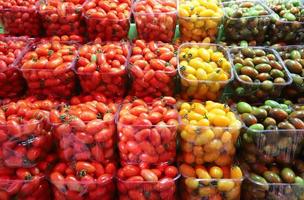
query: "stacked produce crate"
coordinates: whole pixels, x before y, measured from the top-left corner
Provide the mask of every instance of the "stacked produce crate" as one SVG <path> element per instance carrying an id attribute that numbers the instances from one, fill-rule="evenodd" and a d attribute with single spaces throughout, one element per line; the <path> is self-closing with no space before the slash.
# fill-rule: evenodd
<path id="1" fill-rule="evenodd" d="M 270 0 L 266 1 L 250 0 L 222 1 L 214 0 L 58 0 L 0 0 L 0 18 L 6 35 L 0 37 L 0 200 L 20 199 L 93 200 L 101 199 L 142 200 L 180 199 L 185 200 L 207 199 L 222 200 L 304 199 L 304 108 L 302 104 L 304 91 L 304 53 L 303 42 L 304 7 L 299 0 Z"/>

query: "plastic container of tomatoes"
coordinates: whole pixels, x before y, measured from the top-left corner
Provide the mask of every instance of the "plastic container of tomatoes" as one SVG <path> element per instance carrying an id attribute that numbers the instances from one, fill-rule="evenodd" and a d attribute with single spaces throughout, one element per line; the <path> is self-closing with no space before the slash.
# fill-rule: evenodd
<path id="1" fill-rule="evenodd" d="M 151 5 L 151 1 L 141 0 L 135 2 L 132 6 L 132 11 L 135 20 L 137 32 L 140 39 L 144 39 L 146 41 L 156 41 L 171 42 L 174 37 L 176 28 L 177 18 L 176 1 L 174 0 L 160 2 L 154 1 L 155 5 Z"/>
<path id="2" fill-rule="evenodd" d="M 231 57 L 231 61 L 234 65 L 234 74 L 235 78 L 233 82 L 234 93 L 234 97 L 247 102 L 251 102 L 255 103 L 262 102 L 266 99 L 272 99 L 280 97 L 284 88 L 292 83 L 292 78 L 280 56 L 276 50 L 270 48 L 264 47 L 233 47 L 229 51 Z M 240 57 L 238 54 L 244 49 L 251 49 L 254 51 L 260 50 L 264 51 L 268 55 L 270 55 L 274 58 L 268 59 L 270 64 L 264 63 L 260 64 L 266 64 L 271 66 L 271 70 L 276 69 L 282 72 L 284 76 L 282 79 L 284 79 L 284 82 L 275 82 L 273 77 L 265 80 L 267 81 L 271 80 L 266 85 L 264 78 L 265 77 L 257 78 L 257 81 L 252 81 L 250 82 L 241 78 L 243 74 L 237 69 L 236 65 L 240 64 Z M 267 73 L 258 73 L 264 75 L 269 76 L 270 71 Z M 269 61 L 273 61 L 277 64 L 270 63 Z M 279 65 L 281 69 L 276 68 L 276 66 Z M 242 65 L 241 67 L 246 67 L 246 65 Z M 258 64 L 254 65 L 257 66 Z"/>
<path id="3" fill-rule="evenodd" d="M 90 200 L 101 199 L 106 200 L 110 200 L 114 199 L 115 195 L 114 172 L 113 170 L 116 170 L 114 165 L 110 163 L 107 165 L 102 165 L 98 163 L 90 162 L 77 162 L 73 165 L 64 163 L 58 163 L 55 167 L 50 175 L 50 182 L 52 187 L 53 199 L 57 200 L 68 199 Z M 60 167 L 61 168 L 69 170 L 69 174 L 60 171 Z"/>
<path id="4" fill-rule="evenodd" d="M 302 45 L 291 45 L 287 46 L 284 46 L 274 47 L 275 50 L 277 50 L 285 64 L 286 68 L 289 72 L 291 76 L 292 80 L 292 84 L 291 85 L 287 85 L 283 90 L 282 94 L 287 98 L 295 98 L 302 97 L 304 93 L 304 71 L 302 67 L 304 66 L 303 60 L 304 62 L 304 56 L 303 52 L 304 46 Z"/>
<path id="5" fill-rule="evenodd" d="M 207 2 L 212 5 L 200 4 L 195 4 L 198 2 L 194 1 L 189 2 L 184 0 L 179 0 L 178 2 L 179 12 L 178 16 L 179 20 L 179 29 L 181 36 L 181 40 L 190 42 L 191 41 L 202 42 L 206 37 L 210 38 L 211 42 L 215 42 L 222 20 L 223 14 L 220 6 L 217 1 Z M 195 10 L 196 5 L 199 6 L 196 13 L 191 15 L 189 14 L 190 10 Z M 187 11 L 187 15 L 184 15 L 181 10 L 184 9 L 191 9 Z"/>
<path id="6" fill-rule="evenodd" d="M 174 178 L 176 179 L 166 179 L 158 181 L 138 181 L 126 180 L 126 181 L 119 179 L 117 181 L 117 185 L 119 192 L 119 199 L 121 200 L 134 198 L 138 198 L 142 196 L 146 199 L 149 200 L 156 199 L 163 200 L 168 199 L 172 200 L 177 198 L 177 181 L 179 177 Z"/>
<path id="7" fill-rule="evenodd" d="M 51 123 L 53 127 L 53 132 L 57 145 L 60 159 L 70 162 L 77 161 L 96 161 L 102 163 L 106 163 L 115 160 L 115 149 L 114 149 L 116 133 L 115 121 L 114 117 L 116 113 L 117 105 L 115 104 L 107 104 L 95 101 L 91 101 L 83 104 L 73 105 L 69 107 L 68 105 L 62 105 L 51 112 Z M 92 112 L 87 111 L 91 108 L 97 111 L 99 116 L 95 116 Z M 78 110 L 82 110 L 84 113 L 78 116 L 73 114 Z M 94 119 L 90 119 L 93 114 Z M 85 122 L 84 118 L 88 118 Z"/>
<path id="8" fill-rule="evenodd" d="M 59 36 L 66 35 L 83 35 L 85 31 L 85 27 L 84 22 L 82 16 L 82 3 L 84 3 L 84 0 L 81 0 L 76 3 L 72 1 L 56 0 L 44 0 L 40 2 L 40 6 L 39 13 L 41 17 L 42 23 L 47 36 L 51 36 L 55 35 Z"/>
<path id="9" fill-rule="evenodd" d="M 131 0 L 116 0 L 111 3 L 113 4 L 111 7 L 110 2 L 99 0 L 86 0 L 84 7 L 84 15 L 88 33 L 89 38 L 92 40 L 98 37 L 102 39 L 102 41 L 118 41 L 122 39 L 127 39 L 130 27 L 131 11 Z"/>
<path id="10" fill-rule="evenodd" d="M 225 166 L 231 164 L 234 158 L 236 151 L 236 145 L 240 131 L 240 127 L 211 127 L 197 126 L 188 124 L 186 125 L 181 125 L 181 131 L 190 134 L 193 132 L 197 133 L 194 138 L 188 137 L 181 137 L 181 146 L 182 152 L 179 158 L 180 161 L 189 164 L 194 164 L 215 163 L 220 166 Z M 231 138 L 227 139 L 226 135 L 231 135 Z"/>
<path id="11" fill-rule="evenodd" d="M 266 39 L 268 28 L 271 22 L 272 13 L 270 9 L 260 1 L 251 0 L 249 1 L 244 1 L 223 2 L 223 8 L 225 17 L 224 18 L 224 24 L 225 36 L 227 41 L 238 41 L 245 40 L 250 41 L 254 40 L 259 43 L 263 43 Z M 256 14 L 252 15 L 238 16 L 238 9 L 244 10 L 243 9 L 251 8 L 255 7 Z"/>
<path id="12" fill-rule="evenodd" d="M 223 46 L 215 44 L 199 43 L 200 44 L 190 43 L 185 43 L 180 46 L 178 52 L 178 72 L 181 79 L 181 97 L 184 99 L 192 99 L 211 100 L 216 101 L 214 100 L 219 100 L 222 95 L 224 90 L 228 84 L 232 81 L 234 77 L 233 73 L 232 66 L 230 66 L 227 72 L 224 72 L 223 67 L 219 67 L 220 62 L 212 62 L 217 64 L 218 69 L 214 69 L 215 74 L 218 73 L 217 70 L 221 70 L 224 73 L 226 73 L 227 80 L 216 80 L 216 78 L 210 78 L 214 75 L 207 76 L 207 80 L 198 80 L 200 79 L 195 80 L 189 79 L 187 76 L 188 72 L 185 70 L 185 66 L 181 65 L 181 60 L 180 56 L 183 49 L 195 47 L 207 49 L 213 49 L 213 51 L 221 52 L 224 56 L 224 58 L 228 61 L 228 65 L 230 65 L 230 60 L 229 55 L 227 51 Z M 211 63 L 211 59 L 210 62 L 208 61 L 207 63 Z"/>
<path id="13" fill-rule="evenodd" d="M 258 200 L 271 199 L 275 200 L 286 199 L 299 199 L 303 198 L 304 193 L 304 189 L 303 185 L 298 184 L 278 183 L 261 183 L 254 180 L 249 177 L 245 179 L 243 184 L 242 191 L 242 197 L 247 199 L 250 200 Z"/>
<path id="14" fill-rule="evenodd" d="M 121 105 L 119 113 L 116 118 L 117 124 L 118 136 L 119 140 L 118 145 L 121 163 L 132 164 L 136 164 L 143 163 L 150 164 L 171 163 L 175 161 L 176 155 L 176 136 L 179 118 L 175 105 L 166 102 L 166 100 L 157 100 L 152 103 L 146 103 L 142 100 L 134 100 L 133 102 L 125 103 Z"/>
<path id="15" fill-rule="evenodd" d="M 244 179 L 202 179 L 190 177 L 186 177 L 182 176 L 181 183 L 181 187 L 183 188 L 182 195 L 182 199 L 192 200 L 201 199 L 219 199 L 240 200 L 241 198 L 241 188 L 243 180 Z"/>
<path id="16" fill-rule="evenodd" d="M 49 41 L 44 40 L 40 42 L 37 42 L 30 46 L 18 65 L 20 68 L 25 79 L 27 83 L 28 89 L 28 93 L 32 95 L 36 95 L 42 97 L 63 97 L 61 98 L 69 97 L 75 93 L 75 84 L 76 76 L 74 70 L 78 55 L 77 50 L 79 44 L 71 42 Z"/>
<path id="17" fill-rule="evenodd" d="M 23 35 L 35 37 L 39 36 L 41 32 L 41 24 L 39 15 L 38 10 L 38 0 L 26 1 L 22 1 L 22 5 L 17 5 L 19 4 L 15 2 L 9 0 L 0 2 L 0 15 L 1 23 L 4 29 L 4 32 L 9 35 L 19 36 L 23 36 Z"/>
<path id="18" fill-rule="evenodd" d="M 174 96 L 175 90 L 177 69 L 177 59 L 175 53 L 175 47 L 168 43 L 150 41 L 152 42 L 146 42 L 142 40 L 136 40 L 132 46 L 132 54 L 129 60 L 129 65 L 128 69 L 130 72 L 130 78 L 132 79 L 130 95 L 140 97 L 144 97 L 151 96 L 149 97 Z"/>
<path id="19" fill-rule="evenodd" d="M 17 65 L 20 60 L 25 52 L 26 49 L 34 40 L 26 37 L 0 37 L 0 62 L 1 66 L 0 67 L 0 85 L 1 89 L 0 93 L 0 97 L 4 98 L 9 97 L 15 97 L 22 94 L 25 88 L 25 81 L 22 76 L 21 72 Z"/>
<path id="20" fill-rule="evenodd" d="M 28 181 L 25 177 L 24 180 L 4 177 L 0 177 L 0 194 L 1 199 L 5 200 L 6 199 L 29 199 L 31 198 L 36 199 L 40 199 L 42 198 L 46 200 L 51 200 L 51 195 L 50 191 L 49 184 L 45 177 L 41 176 L 34 176 L 35 177 L 31 177 L 30 176 Z M 4 176 L 6 175 L 2 175 L 0 176 Z"/>
<path id="21" fill-rule="evenodd" d="M 79 58 L 77 62 L 76 68 L 76 72 L 80 80 L 81 87 L 84 92 L 89 93 L 94 91 L 100 92 L 109 97 L 122 97 L 126 94 L 128 77 L 127 72 L 127 64 L 129 56 L 130 48 L 129 43 L 125 42 L 108 42 L 103 44 L 93 43 L 86 44 L 79 48 Z"/>

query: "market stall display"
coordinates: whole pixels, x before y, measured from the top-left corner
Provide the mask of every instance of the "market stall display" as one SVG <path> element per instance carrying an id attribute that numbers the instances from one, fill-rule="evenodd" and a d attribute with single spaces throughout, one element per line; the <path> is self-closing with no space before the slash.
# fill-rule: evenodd
<path id="1" fill-rule="evenodd" d="M 191 0 L 26 0 L 0 0 L 0 33 L 4 34 L 0 39 L 0 200 L 52 200 L 163 200 L 304 200 L 304 123 L 303 42 L 304 35 L 303 28 L 304 4 L 298 0 Z"/>

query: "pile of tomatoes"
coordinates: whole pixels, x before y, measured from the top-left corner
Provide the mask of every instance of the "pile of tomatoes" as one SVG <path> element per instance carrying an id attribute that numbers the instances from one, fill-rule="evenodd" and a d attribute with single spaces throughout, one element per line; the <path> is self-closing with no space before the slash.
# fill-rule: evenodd
<path id="1" fill-rule="evenodd" d="M 71 96 L 74 92 L 75 88 L 75 74 L 73 70 L 75 63 L 77 55 L 77 45 L 72 43 L 67 43 L 55 40 L 49 41 L 44 40 L 31 46 L 30 50 L 25 54 L 21 61 L 20 65 L 23 75 L 27 82 L 28 88 L 28 92 L 33 95 L 36 95 L 44 97 L 46 96 L 67 97 Z"/>
<path id="2" fill-rule="evenodd" d="M 139 37 L 139 38 L 143 39 L 147 41 L 151 41 L 155 40 L 156 41 L 171 42 L 174 37 L 177 19 L 176 1 L 172 0 L 166 1 L 142 0 L 144 1 L 139 1 L 135 2 L 133 12 Z"/>
<path id="3" fill-rule="evenodd" d="M 119 139 L 118 147 L 119 147 L 121 162 L 136 164 L 141 163 L 156 164 L 164 162 L 174 162 L 176 154 L 176 133 L 178 125 L 178 113 L 175 107 L 176 100 L 171 97 L 164 97 L 163 99 L 155 100 L 151 103 L 147 103 L 141 99 L 137 99 L 131 102 L 123 103 L 120 110 L 119 115 L 118 124 L 117 124 Z"/>
<path id="4" fill-rule="evenodd" d="M 0 89 L 1 87 L 0 93 L 0 97 L 15 97 L 21 94 L 24 89 L 25 83 L 20 70 L 18 69 L 17 64 L 23 54 L 25 49 L 31 40 L 25 37 L 4 37 L 0 39 Z"/>
<path id="5" fill-rule="evenodd" d="M 53 145 L 51 132 L 51 128 L 48 123 L 49 111 L 57 104 L 49 100 L 37 100 L 33 97 L 30 97 L 16 102 L 13 101 L 1 107 L 0 111 L 1 115 L 0 138 L 0 146 L 1 144 L 0 154 L 3 162 L 6 167 L 31 167 L 36 165 L 40 161 L 45 159 L 52 148 Z"/>
<path id="6" fill-rule="evenodd" d="M 44 0 L 44 3 L 41 4 L 39 11 L 44 29 L 45 29 L 46 35 L 50 36 L 55 35 L 59 35 L 59 36 L 67 34 L 68 35 L 81 35 L 85 32 L 85 28 L 84 23 L 82 19 L 82 5 L 84 2 L 84 0 Z"/>
<path id="7" fill-rule="evenodd" d="M 98 162 L 91 161 L 89 162 L 79 161 L 72 165 L 65 162 L 60 162 L 55 166 L 50 174 L 50 181 L 52 185 L 54 198 L 56 200 L 61 200 L 65 199 L 70 200 L 96 200 L 100 199 L 105 200 L 110 200 L 114 198 L 115 189 L 113 177 L 116 171 L 116 166 L 112 163 L 105 164 L 103 165 Z"/>
<path id="8" fill-rule="evenodd" d="M 0 0 L 0 17 L 5 30 L 8 34 L 16 36 L 26 35 L 31 36 L 39 36 L 41 28 L 40 25 L 40 21 L 36 6 L 39 0 L 22 0 L 24 1 L 16 0 Z"/>
<path id="9" fill-rule="evenodd" d="M 175 199 L 176 195 L 176 180 L 179 178 L 178 173 L 178 169 L 175 167 L 167 164 L 155 165 L 156 166 L 143 164 L 138 166 L 136 165 L 126 165 L 118 170 L 117 174 L 118 180 L 119 200 L 139 199 L 160 200 L 168 199 L 170 200 Z"/>
<path id="10" fill-rule="evenodd" d="M 129 54 L 129 47 L 128 43 L 124 42 L 110 42 L 102 44 L 98 43 L 86 44 L 79 48 L 79 58 L 77 64 L 77 73 L 79 77 L 83 92 L 90 92 L 94 91 L 102 93 L 109 97 L 122 97 L 126 94 L 127 72 L 126 67 Z"/>
<path id="11" fill-rule="evenodd" d="M 118 41 L 122 39 L 126 39 L 127 38 L 130 26 L 131 6 L 131 0 L 92 0 L 85 3 L 83 8 L 89 36 L 90 39 L 95 39 L 93 38 L 99 37 L 103 40 L 110 41 Z"/>
<path id="12" fill-rule="evenodd" d="M 177 63 L 177 59 L 175 55 L 175 49 L 173 45 L 167 43 L 157 42 L 152 41 L 148 43 L 142 40 L 136 40 L 133 45 L 132 50 L 132 54 L 129 60 L 130 65 L 129 68 L 131 76 L 133 80 L 131 90 L 131 94 L 138 97 L 153 96 L 151 97 L 169 96 L 173 96 L 174 92 L 174 78 L 176 74 Z"/>
<path id="13" fill-rule="evenodd" d="M 57 140 L 58 148 L 57 148 L 60 159 L 70 162 L 75 161 L 87 161 L 94 160 L 103 163 L 107 161 L 113 161 L 115 158 L 115 154 L 114 150 L 116 129 L 114 119 L 117 108 L 116 104 L 112 103 L 107 104 L 95 101 L 87 102 L 69 106 L 65 104 L 61 105 L 56 109 L 52 110 L 50 114 L 50 122 L 52 123 L 54 136 Z"/>

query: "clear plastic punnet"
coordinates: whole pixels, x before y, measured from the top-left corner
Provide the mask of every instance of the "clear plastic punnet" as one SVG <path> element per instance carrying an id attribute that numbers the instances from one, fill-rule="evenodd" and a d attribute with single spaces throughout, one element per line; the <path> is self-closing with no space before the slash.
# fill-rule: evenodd
<path id="1" fill-rule="evenodd" d="M 107 200 L 111 200 L 114 198 L 115 194 L 115 189 L 114 178 L 110 176 L 105 176 L 103 180 L 81 181 L 83 180 L 75 181 L 64 180 L 60 181 L 51 181 L 53 196 L 54 196 L 54 200 L 67 200 L 71 199 L 88 200 L 98 199 Z"/>
<path id="2" fill-rule="evenodd" d="M 178 114 L 175 106 L 166 103 L 160 100 L 153 103 L 142 103 L 135 99 L 133 102 L 122 104 L 116 120 L 117 121 L 118 139 L 119 139 L 118 146 L 121 162 L 129 164 L 138 164 L 143 163 L 150 164 L 171 163 L 176 160 L 176 137 L 178 126 Z M 138 110 L 140 110 L 144 111 L 139 115 Z"/>
<path id="3" fill-rule="evenodd" d="M 25 52 L 27 48 L 33 41 L 33 39 L 25 37 L 0 37 L 0 62 L 1 66 L 0 73 L 0 97 L 4 98 L 9 97 L 15 97 L 22 94 L 25 88 L 25 81 L 22 76 L 21 72 L 17 65 L 20 60 Z"/>
<path id="4" fill-rule="evenodd" d="M 181 97 L 184 99 L 216 100 L 219 100 L 225 88 L 234 77 L 233 73 L 232 66 L 229 59 L 229 55 L 227 51 L 223 46 L 215 44 L 199 43 L 185 43 L 180 46 L 178 52 L 178 72 L 181 79 Z M 193 57 L 195 53 L 195 57 Z"/>
<path id="5" fill-rule="evenodd" d="M 131 47 L 132 54 L 129 60 L 129 64 L 128 69 L 131 80 L 130 92 L 129 94 L 140 98 L 149 97 L 174 96 L 176 83 L 177 65 L 176 51 L 175 46 L 169 43 L 165 43 L 160 41 L 154 41 L 146 42 L 143 40 L 135 40 Z"/>
<path id="6" fill-rule="evenodd" d="M 44 97 L 47 96 L 64 97 L 68 97 L 74 94 L 76 85 L 75 81 L 76 77 L 74 69 L 78 55 L 77 51 L 78 45 L 74 43 L 55 41 L 47 41 L 43 40 L 45 41 L 38 42 L 30 46 L 18 65 L 20 68 L 25 79 L 27 83 L 28 89 L 28 93 Z"/>
<path id="7" fill-rule="evenodd" d="M 9 178 L 0 177 L 0 183 L 1 181 L 0 187 L 1 199 L 5 200 L 8 199 L 29 199 L 31 198 L 36 199 L 40 199 L 43 197 L 44 200 L 51 200 L 51 194 L 49 184 L 45 177 L 41 176 L 35 176 L 35 177 L 28 180 Z"/>
<path id="8" fill-rule="evenodd" d="M 272 12 L 266 5 L 260 1 L 252 0 L 244 0 L 240 1 L 229 1 L 223 3 L 224 17 L 224 24 L 225 36 L 227 41 L 239 41 L 243 40 L 250 41 L 254 40 L 258 43 L 263 43 L 266 38 L 268 29 L 271 22 Z"/>
<path id="9" fill-rule="evenodd" d="M 272 16 L 272 21 L 269 32 L 269 39 L 272 43 L 276 43 L 283 42 L 287 44 L 295 44 L 295 45 L 303 43 L 304 39 L 304 32 L 303 34 L 304 25 L 303 4 L 301 0 L 266 0 L 267 3 L 274 13 L 273 18 Z"/>
<path id="10" fill-rule="evenodd" d="M 49 176 L 49 181 L 52 188 L 53 200 L 68 200 L 72 199 L 83 200 L 95 200 L 99 199 L 106 200 L 111 200 L 115 198 L 115 193 L 116 189 L 114 176 L 116 171 L 116 167 L 113 163 L 103 164 L 103 165 L 98 162 L 90 161 L 86 162 L 82 162 L 68 163 L 62 162 L 57 164 L 52 172 Z M 56 169 L 63 169 L 63 171 L 58 170 Z"/>
<path id="11" fill-rule="evenodd" d="M 240 133 L 241 123 L 236 116 L 228 106 L 214 102 L 207 101 L 206 103 L 193 102 L 189 103 L 185 102 L 178 107 L 180 117 L 182 121 L 179 130 L 181 151 L 178 161 L 191 165 L 199 165 L 211 163 L 221 166 L 226 166 L 232 164 L 236 151 L 236 144 Z M 191 107 L 189 111 L 187 107 Z"/>
<path id="12" fill-rule="evenodd" d="M 116 141 L 116 130 L 114 118 L 118 106 L 115 104 L 110 105 L 94 101 L 85 104 L 73 105 L 69 107 L 68 105 L 62 105 L 57 108 L 57 110 L 52 110 L 51 115 L 56 115 L 59 113 L 60 122 L 51 121 L 53 128 L 53 133 L 55 138 L 60 159 L 68 162 L 83 161 L 94 161 L 102 163 L 106 163 L 116 159 L 115 147 Z M 84 111 L 90 107 L 99 111 L 99 116 L 95 116 L 95 118 L 85 122 L 82 118 L 85 115 L 73 115 L 78 109 L 82 109 L 85 114 L 89 113 Z"/>
<path id="13" fill-rule="evenodd" d="M 58 0 L 42 0 L 40 3 L 40 7 L 39 12 L 43 26 L 47 36 L 51 36 L 55 35 L 59 36 L 66 35 L 83 35 L 85 31 L 85 25 L 83 20 L 82 11 L 82 4 L 85 0 L 82 0 L 82 3 L 76 4 L 72 1 Z"/>
<path id="14" fill-rule="evenodd" d="M 36 37 L 41 35 L 41 24 L 39 15 L 38 10 L 38 0 L 31 1 L 31 3 L 25 0 L 21 1 L 23 5 L 22 6 L 17 4 L 13 4 L 8 0 L 3 0 L 0 4 L 0 20 L 6 34 L 10 35 L 19 36 L 27 36 Z"/>
<path id="15" fill-rule="evenodd" d="M 157 181 L 139 181 L 135 179 L 137 178 L 132 178 L 135 180 L 123 180 L 119 178 L 117 178 L 117 185 L 119 193 L 119 200 L 132 199 L 143 198 L 149 200 L 155 200 L 153 199 L 162 200 L 174 200 L 178 198 L 177 196 L 178 190 L 177 192 L 178 187 L 177 185 L 180 175 L 176 176 L 178 177 L 172 178 L 163 178 Z"/>
<path id="16" fill-rule="evenodd" d="M 13 168 L 22 167 L 27 168 L 32 167 L 36 165 L 45 158 L 46 158 L 48 154 L 53 146 L 52 136 L 50 131 L 50 127 L 45 120 L 39 120 L 33 119 L 20 125 L 13 121 L 9 121 L 4 125 L 0 125 L 0 132 L 3 139 L 0 143 L 1 149 L 1 159 L 5 166 Z"/>
<path id="17" fill-rule="evenodd" d="M 108 97 L 122 97 L 126 94 L 127 90 L 127 79 L 128 81 L 127 67 L 130 51 L 130 47 L 128 42 L 109 42 L 105 43 L 91 43 L 83 45 L 79 49 L 79 58 L 77 62 L 76 68 L 76 72 L 80 80 L 80 83 L 83 91 L 88 93 L 96 91 L 101 92 Z"/>
<path id="18" fill-rule="evenodd" d="M 286 68 L 285 65 L 277 51 L 273 49 L 265 47 L 234 47 L 229 50 L 231 58 L 231 62 L 234 64 L 233 69 L 235 76 L 233 83 L 234 92 L 235 98 L 238 98 L 238 100 L 244 100 L 248 102 L 253 102 L 255 103 L 263 101 L 266 99 L 276 98 L 280 97 L 282 92 L 283 88 L 291 84 L 292 80 L 289 73 Z"/>
<path id="19" fill-rule="evenodd" d="M 181 180 L 182 183 L 181 186 L 183 189 L 182 195 L 182 199 L 192 200 L 205 199 L 214 199 L 235 200 L 240 200 L 241 198 L 241 188 L 243 180 L 242 178 L 238 179 L 204 179 L 189 177 L 185 177 L 183 176 Z"/>
<path id="20" fill-rule="evenodd" d="M 292 79 L 292 84 L 285 87 L 282 93 L 285 97 L 289 98 L 293 98 L 302 97 L 304 93 L 304 46 L 300 45 L 291 45 L 287 46 L 274 46 L 273 48 L 277 50 L 285 64 L 286 68 L 289 72 Z"/>
<path id="21" fill-rule="evenodd" d="M 84 9 L 84 14 L 85 20 L 87 27 L 88 35 L 91 40 L 93 40 L 98 37 L 102 39 L 102 41 L 118 41 L 123 39 L 127 39 L 130 27 L 131 15 L 131 0 L 124 1 L 120 0 L 116 0 L 111 3 L 116 3 L 116 9 L 112 10 L 111 9 L 110 3 L 102 0 L 86 0 L 83 7 Z M 110 6 L 110 10 L 106 13 L 104 9 L 98 10 L 102 6 L 109 8 Z"/>
<path id="22" fill-rule="evenodd" d="M 304 193 L 304 187 L 303 183 L 298 182 L 288 183 L 282 181 L 282 176 L 279 175 L 278 167 L 275 163 L 272 167 L 272 171 L 264 172 L 264 175 L 259 175 L 248 168 L 253 165 L 247 165 L 242 164 L 242 169 L 245 169 L 246 177 L 243 183 L 242 188 L 242 198 L 250 200 L 262 200 L 266 199 L 279 200 L 286 199 L 299 200 L 303 199 Z M 292 172 L 292 176 L 285 176 L 288 178 L 298 180 L 302 180 L 297 173 Z M 289 172 L 291 169 L 291 163 L 287 164 L 289 165 L 285 165 L 285 166 Z M 264 170 L 263 162 L 256 169 Z M 269 182 L 272 178 L 274 182 Z"/>
<path id="23" fill-rule="evenodd" d="M 304 136 L 303 116 L 303 106 L 295 105 L 284 109 L 276 107 L 274 108 L 269 107 L 269 103 L 258 107 L 254 107 L 252 113 L 245 113 L 241 114 L 239 113 L 244 125 L 241 132 L 240 143 L 241 148 L 240 157 L 245 161 L 253 165 L 260 162 L 268 164 L 275 163 L 286 164 L 294 162 L 296 158 L 298 158 L 301 148 L 303 147 Z M 257 117 L 259 121 L 254 124 L 252 124 L 256 118 Z M 280 121 L 280 117 L 286 117 L 285 119 Z"/>
<path id="24" fill-rule="evenodd" d="M 185 0 L 178 0 L 178 5 L 179 29 L 181 36 L 182 41 L 195 41 L 199 42 L 204 40 L 204 38 L 210 38 L 211 42 L 215 42 L 219 28 L 222 22 L 223 12 L 221 6 L 215 1 L 203 2 L 200 6 L 200 1 L 194 0 L 189 1 Z M 192 14 L 189 12 L 195 12 Z"/>
<path id="25" fill-rule="evenodd" d="M 144 0 L 135 1 L 135 2 L 132 6 L 132 12 L 134 16 L 137 31 L 139 38 L 148 41 L 156 41 L 171 42 L 173 39 L 175 34 L 177 19 L 176 1 L 174 0 L 165 1 L 155 5 L 151 8 L 148 1 Z M 156 6 L 157 11 L 153 10 Z M 167 8 L 170 7 L 170 10 Z"/>

